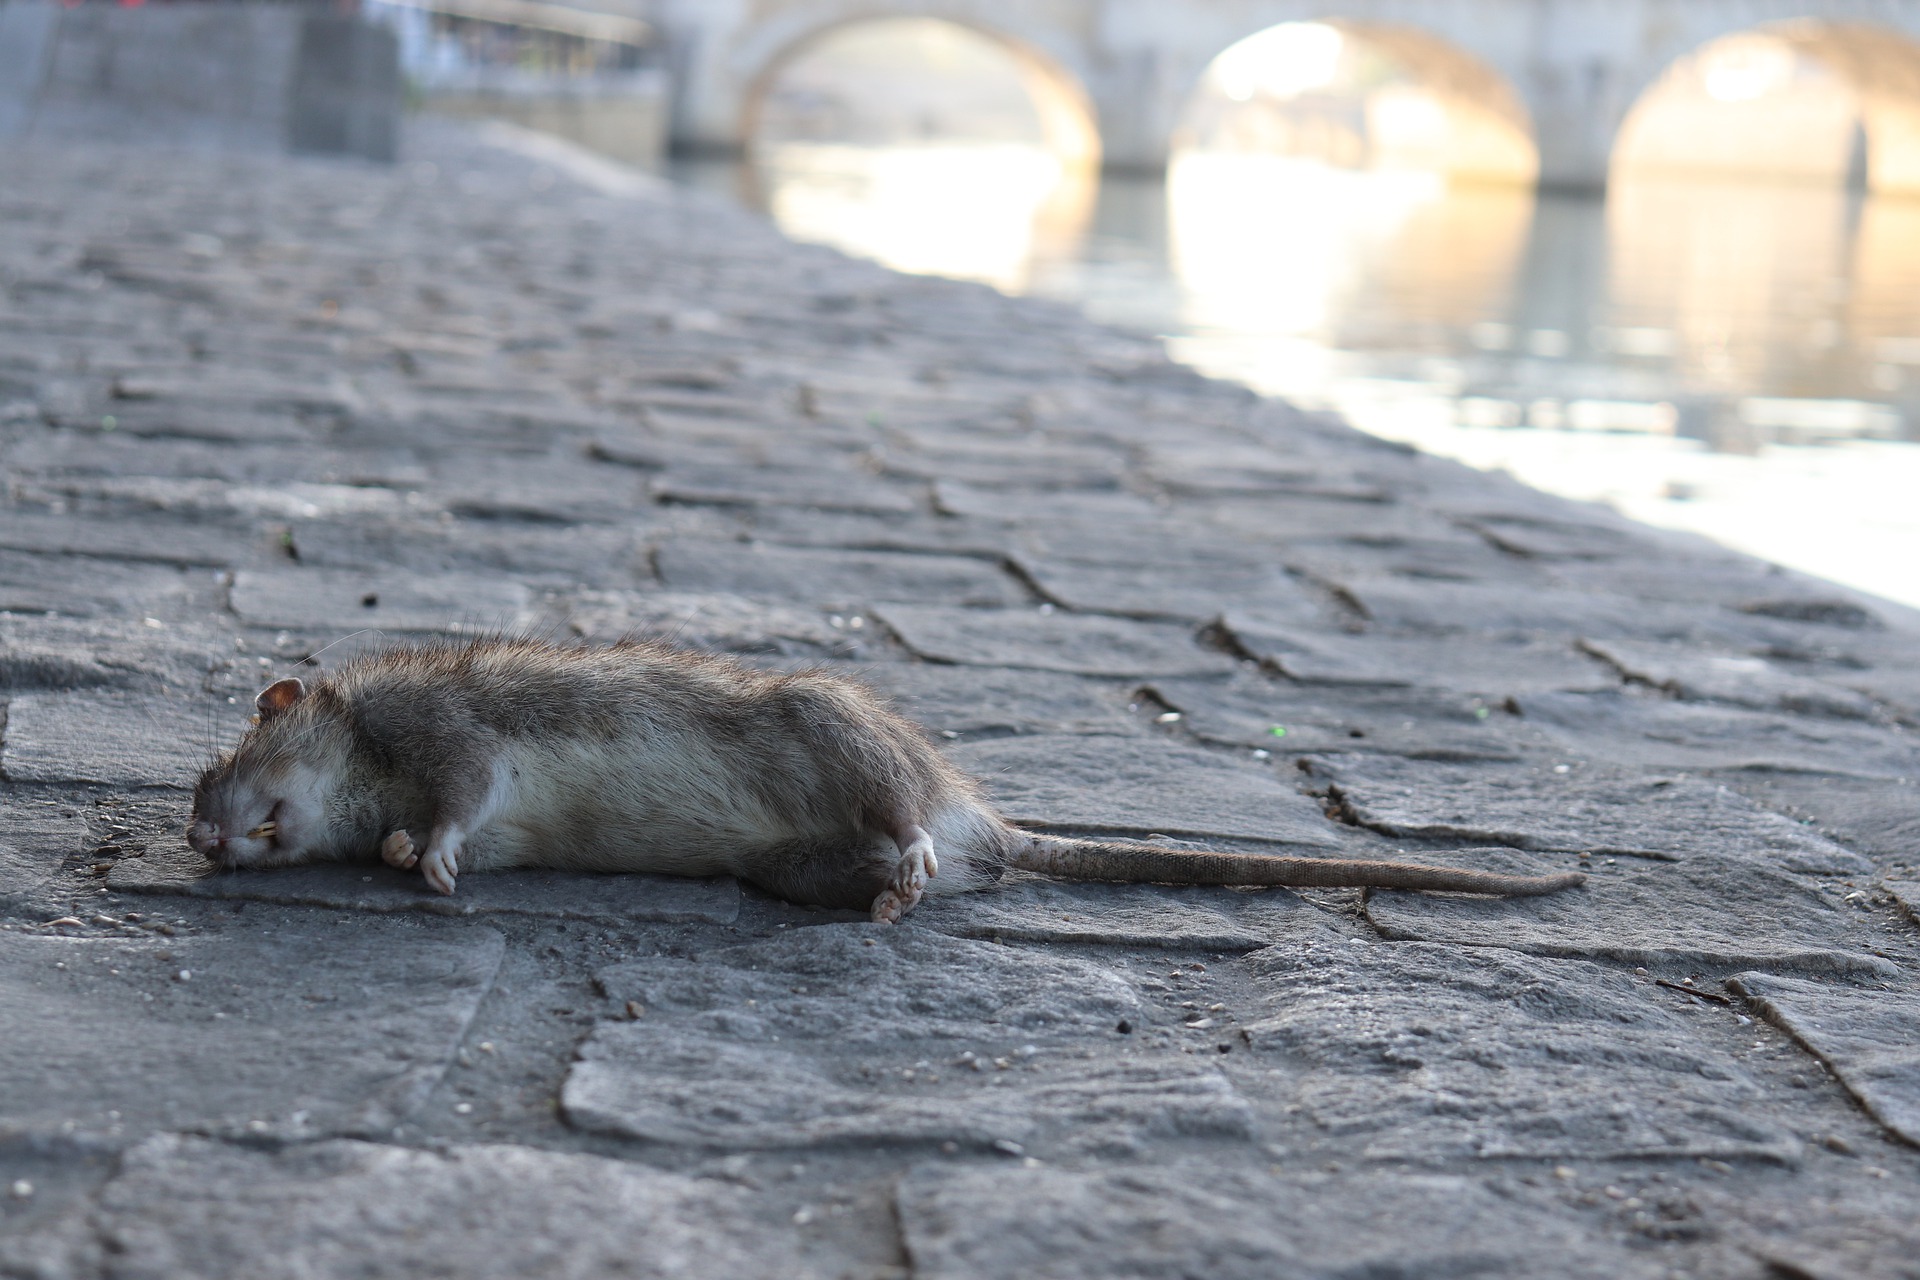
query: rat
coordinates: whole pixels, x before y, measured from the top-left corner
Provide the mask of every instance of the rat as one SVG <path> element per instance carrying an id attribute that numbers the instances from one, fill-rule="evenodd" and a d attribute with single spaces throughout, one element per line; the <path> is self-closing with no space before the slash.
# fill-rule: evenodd
<path id="1" fill-rule="evenodd" d="M 223 869 L 375 859 L 420 872 L 431 888 L 451 895 L 461 874 L 518 867 L 699 876 L 732 875 L 793 902 L 865 910 L 874 921 L 897 922 L 930 891 L 981 889 L 1012 867 L 1067 879 L 1177 884 L 1379 887 L 1532 896 L 1581 884 L 1581 872 L 1528 876 L 1391 862 L 1268 856 L 1056 836 L 1019 829 L 993 811 L 977 782 L 946 761 L 924 732 L 859 683 L 818 670 L 771 674 L 722 657 L 637 639 L 602 647 L 566 647 L 539 640 L 499 638 L 395 648 L 354 658 L 311 685 L 295 677 L 278 680 L 257 695 L 255 724 L 198 779 L 187 843 Z"/>

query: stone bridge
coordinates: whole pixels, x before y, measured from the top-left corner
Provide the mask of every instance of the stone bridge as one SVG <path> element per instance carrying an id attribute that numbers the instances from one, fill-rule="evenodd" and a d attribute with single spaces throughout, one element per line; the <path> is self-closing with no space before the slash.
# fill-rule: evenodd
<path id="1" fill-rule="evenodd" d="M 1026 69 L 1056 144 L 1125 170 L 1156 170 L 1165 164 L 1182 110 L 1211 60 L 1237 41 L 1282 22 L 1321 21 L 1340 26 L 1351 38 L 1379 42 L 1423 80 L 1452 92 L 1469 94 L 1522 126 L 1536 144 L 1542 186 L 1592 190 L 1604 185 L 1616 136 L 1634 102 L 1678 59 L 1723 36 L 1777 24 L 1854 88 L 1863 104 L 1871 185 L 1878 189 L 1920 188 L 1920 0 L 1339 0 L 927 0 L 655 0 L 650 15 L 665 35 L 675 71 L 674 142 L 687 151 L 738 152 L 749 137 L 757 104 L 785 62 L 830 30 L 880 17 L 923 16 L 958 22 L 1001 40 Z"/>

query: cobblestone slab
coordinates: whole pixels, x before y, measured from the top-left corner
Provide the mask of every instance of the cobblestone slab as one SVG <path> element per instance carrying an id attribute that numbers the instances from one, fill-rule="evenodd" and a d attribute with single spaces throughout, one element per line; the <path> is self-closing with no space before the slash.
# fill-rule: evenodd
<path id="1" fill-rule="evenodd" d="M 1407 637 L 1365 633 L 1336 635 L 1306 629 L 1272 613 L 1236 607 L 1225 614 L 1224 627 L 1239 647 L 1296 681 L 1309 685 L 1419 687 L 1481 696 L 1490 703 L 1527 693 L 1604 691 L 1618 688 L 1619 678 L 1563 640 L 1516 636 L 1462 638 L 1450 635 Z"/>
<path id="2" fill-rule="evenodd" d="M 763 602 L 740 596 L 707 593 L 585 591 L 573 595 L 568 623 L 574 634 L 589 641 L 609 642 L 634 635 L 733 653 L 818 657 L 857 658 L 867 656 L 872 642 L 879 639 L 863 616 L 855 627 L 847 617 L 834 627 L 831 615 L 787 604 Z"/>
<path id="3" fill-rule="evenodd" d="M 48 886 L 67 859 L 83 851 L 88 834 L 87 822 L 74 810 L 46 800 L 36 804 L 19 801 L 0 802 L 0 903 L 26 905 L 38 902 Z"/>
<path id="4" fill-rule="evenodd" d="M 918 928 L 826 925 L 795 930 L 772 942 L 715 953 L 696 963 L 661 960 L 602 970 L 597 983 L 616 1001 L 633 1001 L 646 1011 L 637 1021 L 603 1023 L 587 1040 L 561 1094 L 567 1116 L 577 1127 L 675 1143 L 754 1148 L 846 1143 L 956 1143 L 979 1149 L 1128 1153 L 1155 1138 L 1186 1136 L 1238 1139 L 1250 1137 L 1248 1106 L 1212 1063 L 1141 1043 L 1131 1032 L 1151 1016 L 1128 982 L 1099 965 L 1045 953 L 946 937 Z"/>
<path id="5" fill-rule="evenodd" d="M 1618 640 L 1584 641 L 1581 648 L 1614 667 L 1624 678 L 1690 701 L 1713 701 L 1760 709 L 1848 719 L 1872 720 L 1878 711 L 1871 700 L 1850 689 L 1784 671 L 1766 659 L 1745 654 L 1705 651 L 1695 647 Z"/>
<path id="6" fill-rule="evenodd" d="M 84 691 L 23 694 L 9 700 L 4 749 L 0 754 L 0 769 L 15 782 L 95 783 L 135 787 L 189 787 L 213 757 L 215 723 L 226 729 L 229 709 L 206 701 L 119 691 Z"/>
<path id="7" fill-rule="evenodd" d="M 500 962 L 504 939 L 484 927 L 428 939 L 381 921 L 361 920 L 216 936 L 98 940 L 0 933 L 0 1125 L 135 1136 L 161 1128 L 288 1136 L 385 1133 L 421 1103 L 444 1071 Z"/>
<path id="8" fill-rule="evenodd" d="M 340 1140 L 298 1145 L 275 1153 L 191 1137 L 159 1136 L 131 1150 L 87 1212 L 0 1245 L 0 1265 L 33 1263 L 21 1273 L 56 1280 L 111 1274 L 132 1277 L 194 1276 L 212 1280 L 281 1280 L 446 1274 L 469 1277 L 598 1276 L 678 1278 L 822 1274 L 796 1254 L 793 1228 L 756 1219 L 745 1190 L 716 1180 L 691 1178 L 623 1161 L 497 1145 L 455 1146 L 439 1153 Z"/>
<path id="9" fill-rule="evenodd" d="M 1014 873 L 981 893 L 935 897 L 922 904 L 914 918 L 917 925 L 958 936 L 1012 942 L 1065 943 L 1178 950 L 1240 952 L 1269 946 L 1314 913 L 1296 895 L 1282 888 L 1247 892 L 1218 888 L 1063 883 Z"/>
<path id="10" fill-rule="evenodd" d="M 1541 753 L 1541 736 L 1481 698 L 1430 690 L 1399 688 L 1340 689 L 1300 688 L 1256 674 L 1242 673 L 1228 680 L 1156 679 L 1141 686 L 1143 694 L 1178 718 L 1168 724 L 1174 731 L 1210 745 L 1231 746 L 1284 758 L 1310 753 L 1383 753 L 1437 761 L 1513 761 Z"/>
<path id="11" fill-rule="evenodd" d="M 1702 1036 L 1697 1017 L 1651 984 L 1598 964 L 1525 955 L 1495 947 L 1341 941 L 1265 950 L 1248 958 L 1257 1001 L 1244 1028 L 1257 1062 L 1270 1058 L 1279 1064 L 1271 1087 L 1255 1092 L 1261 1099 L 1283 1099 L 1325 1134 L 1372 1159 L 1513 1158 L 1704 1158 L 1793 1162 L 1801 1144 L 1789 1126 L 1753 1114 L 1764 1089 L 1731 1055 Z"/>
<path id="12" fill-rule="evenodd" d="M 753 544 L 676 541 L 661 545 L 654 554 L 659 576 L 668 589 L 693 592 L 721 590 L 764 599 L 789 599 L 831 608 L 882 601 L 923 601 L 973 607 L 1024 604 L 1029 596 L 1009 575 L 991 563 L 955 557 L 789 549 Z"/>
<path id="13" fill-rule="evenodd" d="M 368 629 L 402 632 L 499 632 L 529 625 L 531 594 L 524 585 L 478 575 L 445 575 L 435 578 L 385 572 L 289 569 L 270 573 L 250 571 L 237 574 L 231 592 L 232 608 L 242 621 L 254 626 L 332 632 Z"/>
<path id="14" fill-rule="evenodd" d="M 1328 849 L 1341 847 L 1340 830 L 1325 818 L 1318 803 L 1283 783 L 1274 770 L 1171 742 L 1150 738 L 1035 735 L 959 744 L 947 753 L 957 764 L 985 781 L 990 796 L 1012 820 L 1044 826 L 1120 834 L 1233 837 Z"/>
<path id="15" fill-rule="evenodd" d="M 1288 617 L 1305 626 L 1322 621 L 1322 610 L 1299 584 L 1275 566 L 1198 565 L 1157 570 L 1138 566 L 1088 565 L 1024 555 L 1015 558 L 1020 569 L 1051 601 L 1075 610 L 1144 618 L 1208 622 L 1219 615 L 1224 600 L 1261 611 L 1267 616 Z"/>
<path id="16" fill-rule="evenodd" d="M 875 611 L 916 656 L 939 662 L 1034 669 L 1100 676 L 1223 674 L 1235 668 L 1231 657 L 1201 648 L 1188 628 L 1173 625 L 1024 610 L 975 610 L 908 605 L 889 605 Z"/>
<path id="17" fill-rule="evenodd" d="M 1522 698 L 1518 703 L 1526 717 L 1578 755 L 1648 770 L 1745 770 L 1769 773 L 1826 773 L 1847 776 L 1892 779 L 1920 775 L 1920 753 L 1906 737 L 1853 722 L 1782 715 L 1622 693 L 1610 694 L 1549 693 Z"/>
<path id="18" fill-rule="evenodd" d="M 643 532 L 632 528 L 551 524 L 529 525 L 507 521 L 435 523 L 387 519 L 351 521 L 302 521 L 289 529 L 288 544 L 302 565 L 386 574 L 396 568 L 428 577 L 513 575 L 523 579 L 607 588 L 631 588 L 652 581 Z"/>
<path id="19" fill-rule="evenodd" d="M 1141 731 L 1136 719 L 1128 711 L 1129 701 L 1124 684 L 1045 672 L 906 663 L 869 666 L 855 671 L 856 678 L 890 698 L 901 711 L 942 738 L 992 738 L 1018 734 L 1114 735 Z"/>
<path id="20" fill-rule="evenodd" d="M 117 891 L 235 901 L 255 901 L 383 913 L 414 911 L 457 916 L 508 914 L 590 921 L 729 924 L 739 915 L 739 889 L 733 880 L 521 871 L 474 877 L 462 882 L 458 896 L 447 898 L 427 889 L 418 875 L 398 872 L 383 865 L 348 864 L 242 872 L 217 872 L 189 849 L 170 849 L 116 862 L 107 876 L 108 887 Z"/>
<path id="21" fill-rule="evenodd" d="M 1379 890 L 1367 901 L 1367 918 L 1388 938 L 1510 948 L 1539 955 L 1598 959 L 1649 967 L 1702 966 L 1724 970 L 1762 965 L 1816 973 L 1848 973 L 1888 978 L 1900 975 L 1900 966 L 1867 950 L 1880 944 L 1869 935 L 1863 936 L 1845 910 L 1807 879 L 1742 858 L 1698 854 L 1676 863 L 1621 862 L 1591 865 L 1592 878 L 1579 890 L 1546 897 L 1514 900 L 1459 898 Z M 1561 870 L 1574 862 L 1569 856 L 1488 853 L 1482 863 L 1490 869 Z"/>
<path id="22" fill-rule="evenodd" d="M 1920 1000 L 1905 992 L 1839 986 L 1756 972 L 1740 974 L 1728 984 L 1825 1063 L 1871 1115 L 1908 1142 L 1920 1147 Z"/>
<path id="23" fill-rule="evenodd" d="M 1554 850 L 1666 860 L 1705 854 L 1741 858 L 1809 875 L 1870 875 L 1873 863 L 1801 824 L 1759 808 L 1730 789 L 1683 777 L 1624 774 L 1609 769 L 1567 765 L 1473 766 L 1409 761 L 1391 756 L 1323 755 L 1304 761 L 1312 778 L 1323 781 L 1351 821 L 1398 839 L 1455 840 L 1537 850 Z"/>
<path id="24" fill-rule="evenodd" d="M 100 560 L 57 559 L 13 552 L 0 552 L 0 612 L 88 617 L 123 618 L 129 614 L 173 618 L 193 607 L 196 587 L 211 580 L 171 566 L 129 564 Z"/>
<path id="25" fill-rule="evenodd" d="M 899 1214 L 917 1275 L 952 1280 L 1045 1276 L 1052 1280 L 1205 1276 L 1228 1280 L 1265 1280 L 1277 1276 L 1537 1276 L 1546 1258 L 1554 1274 L 1582 1280 L 1650 1280 L 1666 1272 L 1570 1216 L 1545 1216 L 1534 1206 L 1494 1192 L 1477 1179 L 1447 1174 L 1384 1174 L 1374 1170 L 1301 1175 L 1222 1166 L 1214 1161 L 1182 1161 L 1170 1167 L 1107 1171 L 920 1166 L 900 1185 Z"/>

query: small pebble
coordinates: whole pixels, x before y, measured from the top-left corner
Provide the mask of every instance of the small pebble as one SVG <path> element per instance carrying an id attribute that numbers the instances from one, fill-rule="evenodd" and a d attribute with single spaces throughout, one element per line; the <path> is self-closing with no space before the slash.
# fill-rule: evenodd
<path id="1" fill-rule="evenodd" d="M 33 1183 L 25 1179 L 19 1179 L 12 1182 L 9 1187 L 10 1195 L 16 1199 L 28 1199 L 34 1194 L 35 1190 Z"/>

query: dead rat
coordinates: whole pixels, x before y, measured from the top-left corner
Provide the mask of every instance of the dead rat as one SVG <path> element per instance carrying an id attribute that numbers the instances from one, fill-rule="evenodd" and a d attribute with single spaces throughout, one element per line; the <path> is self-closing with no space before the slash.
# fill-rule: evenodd
<path id="1" fill-rule="evenodd" d="M 945 761 L 922 732 L 858 684 L 822 673 L 767 674 L 730 660 L 641 641 L 574 649 L 531 640 L 490 640 L 389 650 L 355 659 L 314 685 L 283 678 L 257 696 L 258 722 L 198 780 L 187 838 L 193 849 L 229 869 L 380 858 L 399 868 L 419 867 L 430 886 L 451 895 L 458 873 L 521 867 L 739 877 L 792 902 L 868 910 L 875 921 L 897 922 L 932 882 L 958 892 L 992 883 L 1008 866 L 1071 879 L 1186 884 L 1382 887 L 1510 895 L 1539 895 L 1582 883 L 1582 873 L 1524 876 L 1398 863 L 1235 854 L 1057 837 L 1015 828 L 989 808 L 977 784 Z"/>

